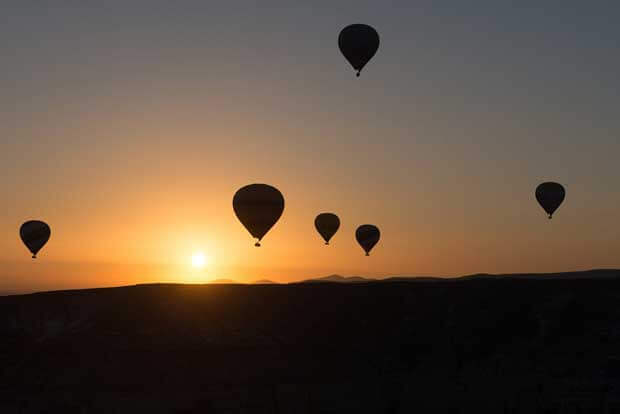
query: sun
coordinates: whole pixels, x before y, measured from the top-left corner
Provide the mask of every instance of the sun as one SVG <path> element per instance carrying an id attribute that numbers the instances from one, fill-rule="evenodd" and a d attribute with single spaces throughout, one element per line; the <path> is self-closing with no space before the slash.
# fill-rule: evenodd
<path id="1" fill-rule="evenodd" d="M 204 253 L 200 252 L 197 252 L 192 255 L 191 259 L 191 263 L 192 267 L 199 269 L 205 267 L 207 263 L 208 262 L 207 257 Z"/>

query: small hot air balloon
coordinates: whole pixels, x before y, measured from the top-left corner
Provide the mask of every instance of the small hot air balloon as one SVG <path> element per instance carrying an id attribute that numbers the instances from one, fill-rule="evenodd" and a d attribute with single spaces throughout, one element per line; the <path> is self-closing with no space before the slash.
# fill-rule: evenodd
<path id="1" fill-rule="evenodd" d="M 20 228 L 20 238 L 32 254 L 32 258 L 35 259 L 37 254 L 50 238 L 51 230 L 49 226 L 44 222 L 36 220 L 28 221 L 22 224 Z"/>
<path id="2" fill-rule="evenodd" d="M 562 203 L 565 197 L 565 189 L 561 184 L 554 182 L 545 182 L 537 186 L 535 193 L 535 196 L 538 202 L 547 213 L 550 220 L 553 214 Z"/>
<path id="3" fill-rule="evenodd" d="M 365 224 L 358 227 L 356 231 L 356 239 L 366 253 L 366 256 L 369 256 L 369 253 L 372 249 L 378 242 L 380 238 L 380 233 L 379 229 L 375 226 L 370 224 Z"/>
<path id="4" fill-rule="evenodd" d="M 258 239 L 254 246 L 259 247 L 262 238 L 269 231 L 282 215 L 284 208 L 284 200 L 283 196 L 279 190 L 266 184 L 252 184 L 241 188 L 235 194 L 233 200 L 233 208 L 237 217 L 254 238 Z"/>
<path id="5" fill-rule="evenodd" d="M 326 245 L 329 245 L 329 241 L 337 231 L 339 229 L 340 223 L 338 216 L 332 213 L 320 213 L 315 219 L 315 226 L 317 230 L 324 240 Z"/>
<path id="6" fill-rule="evenodd" d="M 353 24 L 346 27 L 339 33 L 338 44 L 341 52 L 348 61 L 357 72 L 356 76 L 360 77 L 360 72 L 364 67 L 376 53 L 378 49 L 380 41 L 377 31 L 372 27 L 365 24 Z"/>

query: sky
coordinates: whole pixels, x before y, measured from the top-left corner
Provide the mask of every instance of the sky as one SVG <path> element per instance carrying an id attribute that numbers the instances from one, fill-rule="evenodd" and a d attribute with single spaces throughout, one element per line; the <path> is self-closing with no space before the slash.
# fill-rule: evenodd
<path id="1" fill-rule="evenodd" d="M 315 1 L 302 4 L 286 1 L 178 1 L 144 0 L 96 2 L 7 0 L 0 14 L 0 182 L 4 213 L 0 217 L 0 292 L 169 282 L 199 283 L 222 277 L 246 283 L 262 278 L 285 282 L 333 274 L 381 277 L 399 275 L 454 276 L 475 273 L 549 272 L 620 266 L 620 200 L 617 159 L 620 152 L 619 84 L 620 4 L 610 1 L 431 1 Z M 237 189 L 250 183 L 267 183 L 279 188 L 286 200 L 284 214 L 259 247 L 234 216 L 231 199 Z M 358 79 L 337 48 L 338 31 L 352 22 L 373 25 L 381 37 L 380 49 Z M 30 218 L 49 222 L 53 235 L 34 263 L 18 236 L 19 225 Z M 549 180 L 564 184 L 567 198 L 550 222 L 534 199 L 535 186 Z M 323 211 L 339 214 L 342 226 L 327 248 L 314 229 L 314 217 Z M 378 225 L 383 236 L 368 258 L 354 240 L 356 226 L 367 223 Z M 198 252 L 208 257 L 205 268 L 192 268 L 191 257 Z"/>

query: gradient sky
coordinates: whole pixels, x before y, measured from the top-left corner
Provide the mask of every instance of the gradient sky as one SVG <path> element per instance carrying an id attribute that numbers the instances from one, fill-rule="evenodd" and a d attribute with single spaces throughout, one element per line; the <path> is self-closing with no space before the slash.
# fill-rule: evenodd
<path id="1" fill-rule="evenodd" d="M 0 182 L 4 212 L 0 218 L 0 291 L 117 285 L 160 281 L 201 282 L 225 277 L 244 282 L 265 278 L 284 282 L 334 273 L 375 276 L 400 275 L 452 276 L 478 272 L 544 272 L 620 266 L 620 194 L 618 190 L 620 142 L 619 83 L 620 6 L 617 1 L 459 1 L 313 1 L 301 6 L 289 1 L 143 1 L 18 1 L 3 1 L 0 16 Z M 232 212 L 231 199 L 237 188 L 258 181 L 279 187 L 286 199 L 285 213 L 258 249 Z M 337 35 L 344 26 L 358 21 L 374 26 L 381 35 L 381 49 L 357 79 L 337 48 Z M 34 265 L 17 234 L 21 222 L 35 218 L 49 222 L 53 236 Z M 535 186 L 546 179 L 564 183 L 568 198 L 550 223 L 533 198 Z M 327 249 L 312 226 L 316 213 L 337 212 L 343 225 Z M 383 237 L 368 259 L 354 240 L 355 227 L 368 222 L 381 228 Z M 206 270 L 191 270 L 189 257 L 200 250 L 212 258 Z"/>

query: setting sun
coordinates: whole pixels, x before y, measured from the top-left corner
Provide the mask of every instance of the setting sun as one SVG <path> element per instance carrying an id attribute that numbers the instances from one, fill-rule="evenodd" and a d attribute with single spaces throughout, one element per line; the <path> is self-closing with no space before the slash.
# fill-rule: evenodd
<path id="1" fill-rule="evenodd" d="M 207 263 L 207 258 L 204 253 L 194 253 L 191 258 L 191 261 L 192 267 L 197 268 L 203 268 Z"/>

